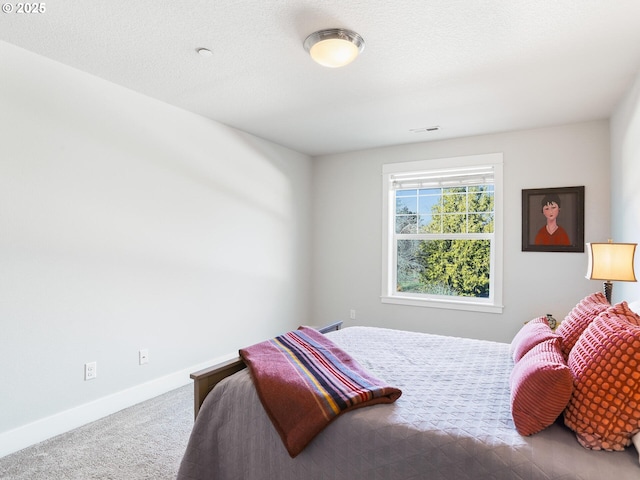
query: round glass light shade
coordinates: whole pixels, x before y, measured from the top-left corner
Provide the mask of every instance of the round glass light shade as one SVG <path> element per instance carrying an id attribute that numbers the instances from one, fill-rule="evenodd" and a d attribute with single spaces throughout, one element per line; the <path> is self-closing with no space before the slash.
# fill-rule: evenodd
<path id="1" fill-rule="evenodd" d="M 325 67 L 334 68 L 341 67 L 351 63 L 364 48 L 364 41 L 361 36 L 354 32 L 340 29 L 331 29 L 313 33 L 305 40 L 304 46 L 314 61 Z"/>

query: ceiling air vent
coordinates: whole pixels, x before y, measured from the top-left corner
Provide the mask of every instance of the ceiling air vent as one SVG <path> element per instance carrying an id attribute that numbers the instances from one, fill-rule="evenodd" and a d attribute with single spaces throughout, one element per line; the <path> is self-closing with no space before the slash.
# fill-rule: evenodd
<path id="1" fill-rule="evenodd" d="M 439 126 L 432 126 L 428 127 L 424 127 L 420 128 L 410 129 L 410 132 L 415 133 L 425 133 L 438 131 L 442 128 Z"/>

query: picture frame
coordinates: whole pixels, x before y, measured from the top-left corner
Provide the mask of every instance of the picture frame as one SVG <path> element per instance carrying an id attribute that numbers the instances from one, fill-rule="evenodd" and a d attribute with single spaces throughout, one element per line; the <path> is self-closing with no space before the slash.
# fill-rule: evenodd
<path id="1" fill-rule="evenodd" d="M 585 252 L 584 235 L 584 186 L 575 186 L 573 187 L 522 189 L 522 251 L 545 252 Z M 543 203 L 548 201 L 552 200 L 546 210 L 548 217 L 543 213 Z M 554 204 L 559 201 L 559 208 L 554 212 Z"/>

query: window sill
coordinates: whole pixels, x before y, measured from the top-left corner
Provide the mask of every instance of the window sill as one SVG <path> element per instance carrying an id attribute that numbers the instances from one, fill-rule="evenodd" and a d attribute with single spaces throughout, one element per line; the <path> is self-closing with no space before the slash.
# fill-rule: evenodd
<path id="1" fill-rule="evenodd" d="M 426 299 L 415 297 L 383 296 L 381 298 L 382 303 L 423 307 L 480 312 L 485 313 L 496 313 L 501 314 L 503 310 L 503 306 L 494 304 L 459 301 L 432 299 Z"/>

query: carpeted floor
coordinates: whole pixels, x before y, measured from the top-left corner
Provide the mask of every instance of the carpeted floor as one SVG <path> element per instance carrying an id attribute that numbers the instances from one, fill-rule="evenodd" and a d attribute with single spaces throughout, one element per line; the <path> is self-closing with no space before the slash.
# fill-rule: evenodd
<path id="1" fill-rule="evenodd" d="M 0 478 L 15 480 L 88 480 L 92 479 L 127 480 L 174 480 L 193 425 L 193 389 L 191 385 L 187 385 L 84 426 L 7 456 L 0 458 Z"/>

